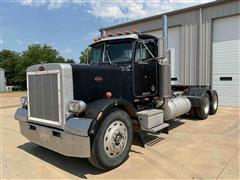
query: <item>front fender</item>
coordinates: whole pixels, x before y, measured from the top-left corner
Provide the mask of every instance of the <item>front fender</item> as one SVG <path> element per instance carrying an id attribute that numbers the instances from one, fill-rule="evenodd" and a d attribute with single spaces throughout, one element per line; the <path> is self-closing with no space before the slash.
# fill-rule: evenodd
<path id="1" fill-rule="evenodd" d="M 125 100 L 119 99 L 113 98 L 115 99 L 100 99 L 88 104 L 87 106 L 86 113 L 86 117 L 94 119 L 97 119 L 97 117 L 101 111 L 104 114 L 102 115 L 106 115 L 106 114 L 110 109 L 115 108 L 120 108 L 126 111 L 129 115 L 131 117 L 135 118 L 136 116 L 136 110 L 134 106 L 132 104 Z"/>
<path id="2" fill-rule="evenodd" d="M 97 129 L 102 121 L 101 120 L 105 118 L 107 116 L 111 109 L 115 108 L 119 108 L 126 111 L 129 115 L 132 118 L 136 118 L 136 110 L 134 106 L 132 104 L 125 100 L 113 98 L 114 99 L 100 99 L 88 104 L 87 106 L 86 113 L 86 117 L 89 118 L 93 119 L 89 133 L 92 134 L 97 131 Z M 98 119 L 98 116 L 101 112 L 102 114 L 102 115 L 100 119 Z"/>

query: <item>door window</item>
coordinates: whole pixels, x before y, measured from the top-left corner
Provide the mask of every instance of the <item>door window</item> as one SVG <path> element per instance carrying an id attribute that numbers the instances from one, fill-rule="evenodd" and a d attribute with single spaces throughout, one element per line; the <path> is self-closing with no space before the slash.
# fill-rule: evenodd
<path id="1" fill-rule="evenodd" d="M 155 48 L 155 44 L 153 42 L 149 42 L 147 43 L 138 43 L 136 49 L 135 61 L 138 62 L 143 62 L 148 60 L 152 60 L 155 57 L 156 53 L 155 54 L 156 49 Z"/>

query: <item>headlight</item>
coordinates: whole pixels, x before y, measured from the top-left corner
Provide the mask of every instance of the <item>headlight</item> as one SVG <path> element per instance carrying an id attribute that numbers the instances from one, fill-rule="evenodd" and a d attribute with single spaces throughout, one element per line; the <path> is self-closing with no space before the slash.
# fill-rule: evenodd
<path id="1" fill-rule="evenodd" d="M 86 103 L 82 101 L 71 101 L 69 104 L 69 110 L 72 112 L 76 113 L 80 113 L 86 110 Z"/>
<path id="2" fill-rule="evenodd" d="M 27 106 L 28 104 L 27 96 L 24 96 L 20 98 L 20 102 L 23 106 Z"/>

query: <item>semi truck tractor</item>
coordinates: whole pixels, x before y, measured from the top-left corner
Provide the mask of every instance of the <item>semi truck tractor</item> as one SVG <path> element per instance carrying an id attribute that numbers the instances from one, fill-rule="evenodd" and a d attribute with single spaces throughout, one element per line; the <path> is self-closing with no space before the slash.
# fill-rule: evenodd
<path id="1" fill-rule="evenodd" d="M 66 156 L 87 158 L 93 166 L 106 171 L 117 167 L 126 161 L 132 144 L 133 134 L 139 135 L 140 144 L 144 145 L 142 133 L 168 133 L 169 121 L 183 115 L 193 118 L 204 119 L 216 113 L 218 108 L 218 96 L 216 91 L 209 86 L 181 86 L 171 85 L 171 53 L 168 48 L 167 17 L 163 15 L 163 33 L 161 38 L 138 32 L 132 32 L 128 31 L 115 34 L 107 34 L 97 39 L 90 45 L 91 51 L 91 64 L 69 64 L 49 63 L 33 65 L 27 68 L 27 96 L 20 99 L 22 106 L 15 112 L 15 119 L 19 120 L 21 134 L 34 143 L 57 152 Z"/>

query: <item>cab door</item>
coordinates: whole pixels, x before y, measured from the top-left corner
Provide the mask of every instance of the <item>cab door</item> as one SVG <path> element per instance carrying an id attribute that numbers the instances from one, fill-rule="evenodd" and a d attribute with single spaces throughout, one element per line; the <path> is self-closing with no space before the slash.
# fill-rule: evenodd
<path id="1" fill-rule="evenodd" d="M 138 42 L 136 46 L 134 62 L 133 63 L 133 85 L 134 95 L 137 97 L 146 97 L 155 95 L 157 91 L 157 62 L 154 57 L 156 57 L 157 53 L 157 47 L 154 41 L 150 41 L 148 42 Z"/>

